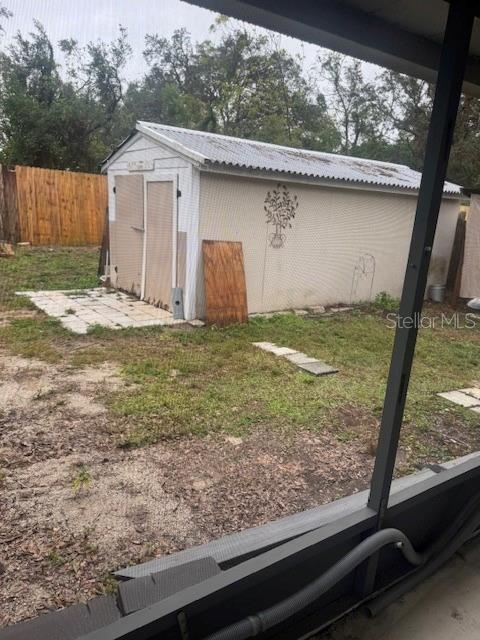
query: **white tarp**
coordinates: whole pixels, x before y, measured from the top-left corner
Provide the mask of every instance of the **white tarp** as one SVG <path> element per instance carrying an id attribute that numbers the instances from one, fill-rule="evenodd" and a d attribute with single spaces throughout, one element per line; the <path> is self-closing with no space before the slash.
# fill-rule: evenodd
<path id="1" fill-rule="evenodd" d="M 461 286 L 460 297 L 465 298 L 475 298 L 480 297 L 480 195 L 473 194 L 471 198 L 470 209 L 466 224 L 466 231 L 464 261 Z"/>

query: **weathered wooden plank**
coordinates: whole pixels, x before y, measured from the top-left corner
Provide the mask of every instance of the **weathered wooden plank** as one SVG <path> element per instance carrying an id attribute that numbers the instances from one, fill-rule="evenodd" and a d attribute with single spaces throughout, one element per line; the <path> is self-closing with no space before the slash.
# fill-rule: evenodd
<path id="1" fill-rule="evenodd" d="M 480 194 L 471 194 L 470 207 L 466 221 L 464 251 L 464 257 L 458 295 L 463 299 L 470 299 L 479 297 L 480 293 Z"/>
<path id="2" fill-rule="evenodd" d="M 446 285 L 447 294 L 447 298 L 451 305 L 455 306 L 458 302 L 460 291 L 462 276 L 464 257 L 466 225 L 465 213 L 459 215 L 456 228 Z"/>
<path id="3" fill-rule="evenodd" d="M 248 310 L 242 244 L 238 242 L 232 242 L 203 240 L 204 279 L 206 314 L 206 319 L 208 323 L 224 326 L 235 323 L 243 323 L 248 321 Z"/>
<path id="4" fill-rule="evenodd" d="M 108 273 L 108 268 L 107 268 L 110 263 L 110 232 L 109 228 L 108 207 L 105 212 L 105 217 L 103 235 L 101 247 L 100 251 L 99 262 L 97 273 L 99 277 L 104 275 L 104 274 Z"/>
<path id="5" fill-rule="evenodd" d="M 18 166 L 16 166 L 16 179 L 18 198 L 19 235 L 21 241 L 28 241 L 35 245 L 76 245 L 101 244 L 102 240 L 108 197 L 106 176 L 100 175 Z"/>
<path id="6" fill-rule="evenodd" d="M 0 165 L 0 239 L 12 243 L 18 242 L 20 238 L 16 189 L 16 179 L 15 172 L 9 169 L 5 166 Z"/>

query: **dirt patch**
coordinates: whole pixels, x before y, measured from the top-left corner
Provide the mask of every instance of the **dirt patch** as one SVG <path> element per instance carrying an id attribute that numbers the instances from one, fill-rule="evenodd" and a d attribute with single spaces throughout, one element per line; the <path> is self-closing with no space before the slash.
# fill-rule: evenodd
<path id="1" fill-rule="evenodd" d="M 82 395 L 88 397 L 103 390 L 108 391 L 117 390 L 123 383 L 116 367 L 110 363 L 105 363 L 97 367 L 86 367 L 82 369 L 50 365 L 41 360 L 10 355 L 0 354 L 0 411 L 5 412 L 16 411 L 31 406 L 32 401 L 37 401 L 35 412 L 46 403 L 51 404 L 52 396 L 60 397 L 71 388 L 76 390 L 76 396 Z"/>
<path id="2" fill-rule="evenodd" d="M 101 366 L 78 369 L 60 365 L 51 365 L 39 360 L 19 357 L 0 353 L 0 469 L 7 469 L 77 452 L 87 451 L 93 448 L 100 450 L 111 445 L 111 429 L 102 400 L 110 391 L 118 390 L 123 382 L 115 365 L 107 362 Z"/>
<path id="3" fill-rule="evenodd" d="M 135 450 L 123 450 L 118 447 L 118 428 L 106 410 L 106 399 L 110 391 L 120 389 L 124 383 L 114 363 L 80 369 L 0 353 L 0 395 L 2 406 L 0 417 L 0 509 L 2 513 L 0 540 L 2 547 L 0 597 L 0 625 L 5 625 L 100 594 L 112 583 L 108 573 L 121 566 L 171 552 L 317 505 L 366 486 L 373 462 L 358 443 L 339 443 L 334 435 L 286 434 L 259 429 L 242 438 L 220 433 L 206 438 L 182 438 Z"/>
<path id="4" fill-rule="evenodd" d="M 92 385 L 100 384 L 105 387 L 109 391 L 113 391 L 117 390 L 123 386 L 124 382 L 119 373 L 117 368 L 110 363 L 106 362 L 96 366 L 88 366 L 81 369 L 82 370 L 74 369 L 69 371 L 69 381 L 73 383 L 78 383 L 82 389 L 90 389 Z"/>
<path id="5" fill-rule="evenodd" d="M 183 499 L 194 514 L 202 539 L 206 540 L 250 527 L 321 504 L 366 487 L 371 473 L 373 459 L 364 452 L 361 443 L 340 444 L 333 436 L 300 432 L 293 437 L 266 430 L 257 430 L 245 439 L 218 436 L 201 439 L 185 439 L 177 441 L 174 446 L 175 455 L 165 472 L 166 478 L 165 488 Z"/>
<path id="6" fill-rule="evenodd" d="M 50 392 L 52 388 L 52 374 L 54 369 L 40 360 L 22 358 L 15 356 L 2 356 L 0 360 L 0 411 L 7 412 L 25 408 L 35 399 L 39 398 Z"/>
<path id="7" fill-rule="evenodd" d="M 78 414 L 93 416 L 99 415 L 107 411 L 106 407 L 102 404 L 91 400 L 87 395 L 79 393 L 68 393 L 63 396 L 68 410 L 70 410 Z"/>
<path id="8" fill-rule="evenodd" d="M 119 434 L 135 424 L 116 420 L 106 411 L 109 392 L 122 389 L 124 382 L 114 362 L 81 369 L 11 356 L 0 352 L 0 513 L 0 546 L 3 552 L 0 561 L 0 627 L 44 612 L 84 600 L 112 588 L 111 572 L 120 567 L 162 555 L 307 509 L 366 488 L 371 476 L 378 421 L 372 413 L 352 404 L 332 412 L 329 430 L 319 433 L 258 427 L 241 436 L 218 432 L 206 437 L 184 437 L 132 450 L 118 448 Z M 431 446 L 445 447 L 446 438 L 455 440 L 454 447 L 466 448 L 460 425 L 442 417 L 442 424 L 432 425 Z M 410 461 L 419 457 L 409 439 L 410 431 L 407 424 L 397 470 L 406 470 Z"/>
<path id="9" fill-rule="evenodd" d="M 134 559 L 144 559 L 154 549 L 162 553 L 185 546 L 198 539 L 193 536 L 195 526 L 188 506 L 176 497 L 166 493 L 162 480 L 162 470 L 171 463 L 171 452 L 157 448 L 153 451 L 141 450 L 109 459 L 94 455 L 89 458 L 87 466 L 84 458 L 77 455 L 40 462 L 5 477 L 2 495 L 2 514 L 9 527 L 2 534 L 4 574 L 0 588 L 3 624 L 32 615 L 37 612 L 89 597 L 102 591 L 105 585 L 102 581 L 112 568 Z M 81 472 L 89 481 L 75 482 Z"/>
<path id="10" fill-rule="evenodd" d="M 301 433 L 293 437 L 259 430 L 242 439 L 220 434 L 206 438 L 181 439 L 125 452 L 113 446 L 101 453 L 97 449 L 44 459 L 22 468 L 10 468 L 4 477 L 0 503 L 4 525 L 0 533 L 4 570 L 0 587 L 1 623 L 5 625 L 43 611 L 86 599 L 105 590 L 107 574 L 118 567 L 168 553 L 314 506 L 367 486 L 372 460 L 353 445 L 340 445 L 332 438 Z"/>
<path id="11" fill-rule="evenodd" d="M 467 430 L 462 420 L 454 413 L 445 412 L 441 417 L 432 416 L 431 428 L 423 432 L 420 440 L 414 426 L 408 423 L 403 426 L 401 437 L 402 449 L 398 452 L 403 454 L 406 461 L 415 459 L 416 467 L 434 462 L 441 462 L 452 457 L 463 456 L 467 452 L 478 451 L 480 446 L 479 441 L 479 433 L 473 430 Z"/>
<path id="12" fill-rule="evenodd" d="M 158 448 L 154 451 L 140 450 L 127 455 L 118 455 L 113 458 L 104 458 L 94 454 L 86 460 L 76 455 L 54 460 L 49 460 L 32 465 L 15 476 L 15 486 L 22 486 L 26 489 L 14 490 L 10 495 L 15 495 L 25 513 L 30 514 L 40 529 L 46 526 L 62 527 L 73 535 L 79 527 L 95 533 L 96 543 L 100 552 L 107 554 L 114 549 L 116 555 L 132 542 L 136 544 L 144 544 L 163 532 L 174 531 L 180 541 L 184 541 L 191 528 L 189 511 L 175 497 L 167 495 L 158 477 L 171 462 L 172 453 Z M 82 474 L 86 480 L 78 481 Z"/>

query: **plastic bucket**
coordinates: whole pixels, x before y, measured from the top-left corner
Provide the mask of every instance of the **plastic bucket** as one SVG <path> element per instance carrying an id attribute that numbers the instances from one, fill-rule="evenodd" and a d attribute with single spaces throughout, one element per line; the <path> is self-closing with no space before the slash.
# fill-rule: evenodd
<path id="1" fill-rule="evenodd" d="M 477 311 L 480 311 L 480 298 L 475 298 L 471 300 L 467 303 L 467 305 L 468 307 L 473 309 Z"/>
<path id="2" fill-rule="evenodd" d="M 446 287 L 443 285 L 432 285 L 430 288 L 430 299 L 434 302 L 440 303 L 444 302 L 445 298 Z"/>

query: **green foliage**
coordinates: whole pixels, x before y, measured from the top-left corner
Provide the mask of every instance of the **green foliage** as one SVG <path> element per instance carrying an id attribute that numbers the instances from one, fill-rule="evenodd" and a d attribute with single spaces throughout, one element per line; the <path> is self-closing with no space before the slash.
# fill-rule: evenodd
<path id="1" fill-rule="evenodd" d="M 465 186 L 477 189 L 480 189 L 480 148 L 478 142 L 480 118 L 480 99 L 469 96 L 462 96 L 457 119 L 449 165 L 448 178 Z"/>
<path id="2" fill-rule="evenodd" d="M 340 149 L 342 153 L 354 155 L 365 155 L 365 146 L 371 154 L 377 146 L 385 144 L 382 121 L 378 116 L 378 103 L 375 84 L 364 79 L 361 62 L 336 53 L 332 52 L 318 56 L 320 77 L 326 82 L 330 89 L 329 104 L 341 137 Z"/>
<path id="3" fill-rule="evenodd" d="M 421 169 L 433 97 L 433 87 L 422 81 L 386 70 L 366 77 L 361 62 L 336 53 L 321 54 L 312 69 L 305 71 L 305 59 L 282 48 L 278 37 L 250 27 L 240 27 L 222 16 L 210 28 L 211 38 L 194 43 L 186 29 L 178 29 L 168 38 L 152 33 L 146 35 L 144 54 L 147 72 L 128 83 L 123 74 L 132 54 L 126 29 L 120 26 L 118 36 L 110 42 L 96 41 L 81 47 L 70 37 L 53 44 L 41 23 L 34 21 L 34 30 L 26 36 L 18 33 L 0 56 L 0 163 L 30 165 L 73 170 L 98 171 L 100 162 L 130 131 L 137 120 L 148 120 L 304 148 L 337 152 L 406 164 L 416 169 Z M 478 125 L 480 118 L 480 99 L 464 96 L 461 101 L 448 174 L 448 178 L 470 187 L 480 187 L 480 148 L 478 144 Z M 0 37 L 11 13 L 0 5 Z"/>
<path id="4" fill-rule="evenodd" d="M 63 74 L 56 58 L 54 47 L 42 25 L 35 20 L 33 31 L 25 37 L 18 33 L 7 51 L 0 54 L 0 162 L 63 169 L 97 171 L 99 161 L 117 139 L 118 133 L 112 134 L 122 95 L 122 80 L 119 75 L 128 58 L 130 51 L 125 30 L 121 28 L 118 40 L 108 45 L 91 43 L 81 52 L 73 40 L 60 41 L 59 46 L 68 61 Z"/>
<path id="5" fill-rule="evenodd" d="M 378 309 L 387 312 L 397 312 L 399 307 L 399 300 L 391 296 L 386 292 L 383 291 L 377 294 L 374 301 L 373 306 Z"/>
<path id="6" fill-rule="evenodd" d="M 2 5 L 0 5 L 0 20 L 8 19 L 9 18 L 13 16 L 12 12 Z M 3 26 L 0 21 L 0 39 L 3 34 L 4 34 L 5 30 Z"/>
<path id="7" fill-rule="evenodd" d="M 379 119 L 390 132 L 390 144 L 384 148 L 384 154 L 372 153 L 372 157 L 404 163 L 417 170 L 422 169 L 429 122 L 431 114 L 435 87 L 421 80 L 390 71 L 384 71 L 376 77 L 377 105 Z M 469 96 L 462 95 L 460 102 L 448 169 L 448 179 L 467 187 L 480 188 L 480 148 L 478 144 L 478 127 L 480 119 L 480 99 Z"/>
<path id="8" fill-rule="evenodd" d="M 52 567 L 58 568 L 66 564 L 67 560 L 66 558 L 57 551 L 53 550 L 48 554 L 47 559 L 49 563 Z"/>
<path id="9" fill-rule="evenodd" d="M 186 29 L 176 30 L 170 40 L 154 34 L 146 36 L 145 58 L 150 68 L 143 81 L 131 86 L 127 92 L 126 106 L 137 118 L 202 129 L 241 137 L 258 139 L 288 145 L 324 149 L 331 149 L 338 144 L 339 138 L 333 123 L 327 112 L 323 96 L 315 93 L 313 85 L 302 74 L 302 59 L 289 54 L 272 39 L 246 28 L 231 28 L 228 21 L 217 21 L 213 28 L 217 41 L 208 40 L 194 45 Z"/>
<path id="10" fill-rule="evenodd" d="M 394 154 L 390 159 L 402 162 L 415 169 L 421 169 L 423 164 L 423 158 L 433 98 L 433 87 L 423 81 L 391 71 L 386 70 L 379 75 L 377 80 L 379 117 L 387 123 L 396 137 L 395 144 L 391 147 Z"/>
<path id="11" fill-rule="evenodd" d="M 57 44 L 66 64 L 60 65 L 55 47 L 42 25 L 35 21 L 33 31 L 26 36 L 18 33 L 7 50 L 1 53 L 0 82 L 3 90 L 0 95 L 0 162 L 76 170 L 97 171 L 99 163 L 111 149 L 124 138 L 137 120 L 150 120 L 296 146 L 328 150 L 337 148 L 340 138 L 327 109 L 324 97 L 302 73 L 302 58 L 291 55 L 279 46 L 277 41 L 246 28 L 231 28 L 229 21 L 217 21 L 213 28 L 216 38 L 193 44 L 186 29 L 176 30 L 170 40 L 151 33 L 146 36 L 144 56 L 149 68 L 146 74 L 135 82 L 125 83 L 122 73 L 132 53 L 125 30 L 121 25 L 118 38 L 110 43 L 96 42 L 80 48 L 75 40 L 67 38 Z"/>
<path id="12" fill-rule="evenodd" d="M 75 493 L 78 494 L 83 491 L 87 489 L 90 485 L 92 480 L 90 471 L 86 465 L 83 464 L 79 466 L 72 480 L 72 487 Z"/>

